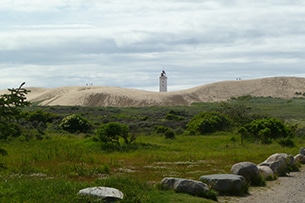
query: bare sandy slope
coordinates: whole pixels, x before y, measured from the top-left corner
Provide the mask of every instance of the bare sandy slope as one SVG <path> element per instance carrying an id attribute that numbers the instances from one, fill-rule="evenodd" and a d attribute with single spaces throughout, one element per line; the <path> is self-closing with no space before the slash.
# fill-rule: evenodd
<path id="1" fill-rule="evenodd" d="M 42 105 L 85 106 L 112 106 L 117 107 L 140 106 L 163 106 L 186 105 L 196 102 L 226 101 L 232 97 L 237 97 L 247 95 L 268 97 L 269 96 L 279 98 L 289 98 L 296 97 L 296 92 L 305 93 L 305 78 L 289 77 L 274 77 L 272 78 L 267 78 L 248 80 L 234 81 L 224 81 L 200 86 L 186 90 L 163 93 L 146 91 L 142 90 L 102 86 L 66 87 L 54 88 L 50 89 L 44 88 L 27 88 L 32 91 L 27 96 L 28 100 Z"/>

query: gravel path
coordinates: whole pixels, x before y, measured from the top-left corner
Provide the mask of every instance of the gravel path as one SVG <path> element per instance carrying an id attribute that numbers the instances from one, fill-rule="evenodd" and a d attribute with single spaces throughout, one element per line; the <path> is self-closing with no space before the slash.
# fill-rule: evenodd
<path id="1" fill-rule="evenodd" d="M 275 181 L 268 181 L 266 187 L 250 187 L 249 193 L 251 194 L 244 197 L 220 197 L 218 202 L 237 203 L 305 203 L 305 167 L 303 166 L 299 172 L 294 172 L 290 173 L 287 177 L 280 177 Z"/>

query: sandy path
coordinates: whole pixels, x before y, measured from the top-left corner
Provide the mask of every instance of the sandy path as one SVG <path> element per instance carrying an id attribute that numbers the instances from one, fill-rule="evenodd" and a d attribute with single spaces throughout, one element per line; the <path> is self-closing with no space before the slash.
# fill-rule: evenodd
<path id="1" fill-rule="evenodd" d="M 290 173 L 288 177 L 280 177 L 275 181 L 271 181 L 267 182 L 267 187 L 251 187 L 249 191 L 249 195 L 245 197 L 220 197 L 218 202 L 237 203 L 305 203 L 305 167 L 303 166 L 299 172 L 294 172 Z"/>

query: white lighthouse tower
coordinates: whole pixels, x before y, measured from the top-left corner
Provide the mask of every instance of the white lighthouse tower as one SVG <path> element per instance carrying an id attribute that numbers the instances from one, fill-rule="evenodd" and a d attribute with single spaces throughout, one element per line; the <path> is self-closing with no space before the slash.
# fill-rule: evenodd
<path id="1" fill-rule="evenodd" d="M 167 79 L 166 72 L 163 70 L 161 73 L 160 77 L 159 78 L 159 91 L 162 92 L 167 92 Z"/>

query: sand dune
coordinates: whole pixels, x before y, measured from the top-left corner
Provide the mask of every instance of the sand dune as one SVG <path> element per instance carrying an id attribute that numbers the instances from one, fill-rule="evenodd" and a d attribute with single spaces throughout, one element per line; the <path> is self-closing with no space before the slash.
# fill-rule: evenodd
<path id="1" fill-rule="evenodd" d="M 292 98 L 298 96 L 294 93 L 299 92 L 303 94 L 305 91 L 305 78 L 291 77 L 273 77 L 269 78 L 265 78 L 249 80 L 242 80 L 224 81 L 200 86 L 186 90 L 171 92 L 162 92 L 164 93 L 146 91 L 142 90 L 113 87 L 102 86 L 64 87 L 48 89 L 46 88 L 27 88 L 32 91 L 27 96 L 28 100 L 42 105 L 83 106 L 111 106 L 115 107 L 146 106 L 164 106 L 185 105 L 189 105 L 196 102 L 205 102 L 224 101 L 229 99 L 232 97 L 237 97 L 246 95 L 257 96 L 281 98 Z M 301 94 L 299 97 L 303 97 Z"/>

